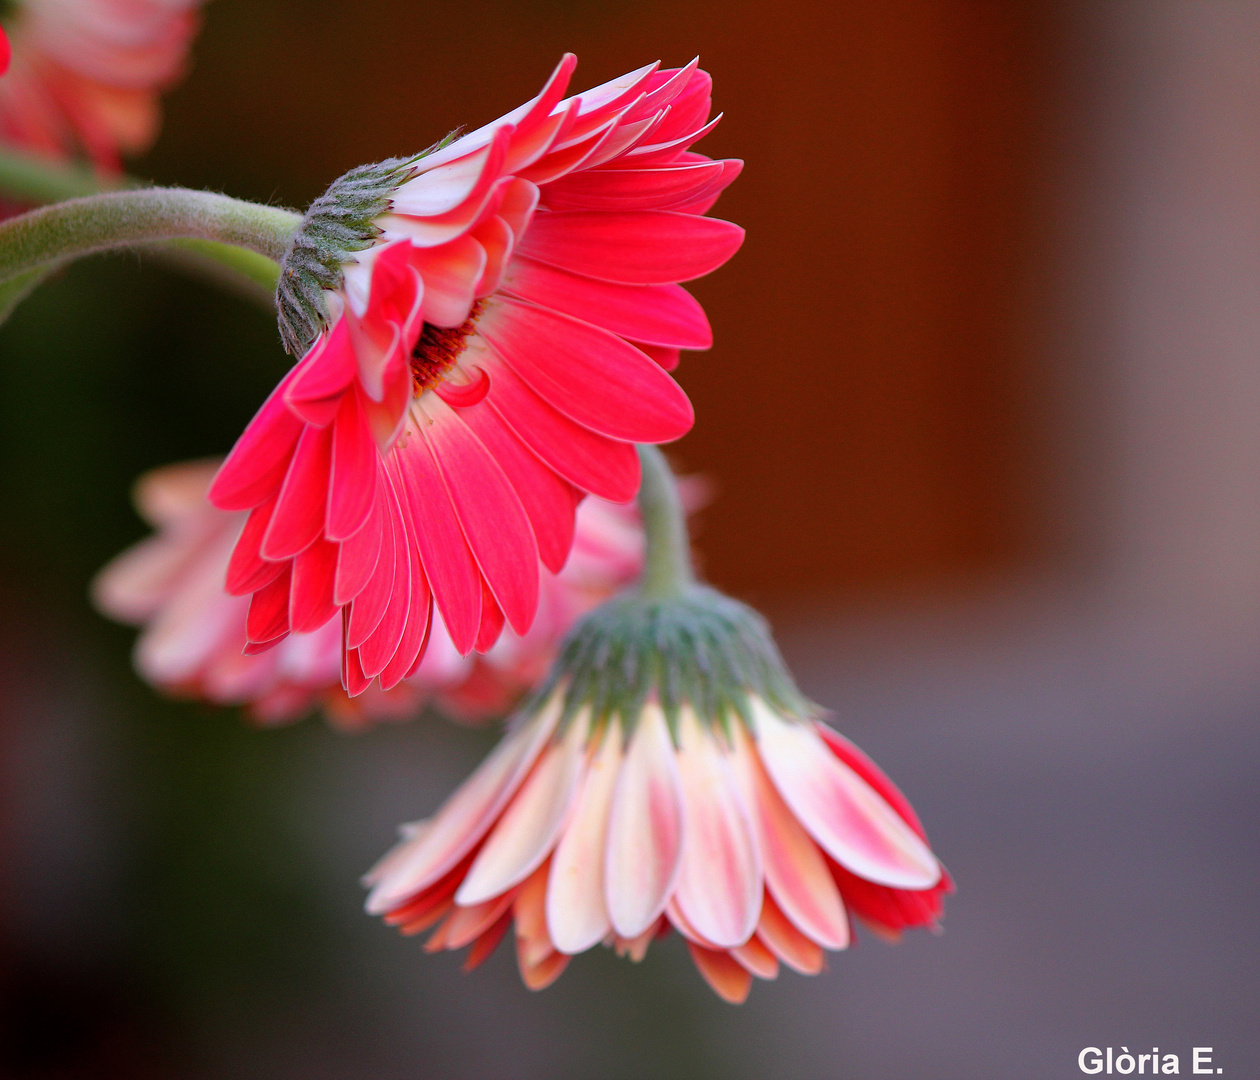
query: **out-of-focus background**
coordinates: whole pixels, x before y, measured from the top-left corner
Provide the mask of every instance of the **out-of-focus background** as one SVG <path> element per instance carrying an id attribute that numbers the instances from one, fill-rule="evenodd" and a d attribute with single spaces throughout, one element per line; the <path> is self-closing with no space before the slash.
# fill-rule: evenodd
<path id="1" fill-rule="evenodd" d="M 747 170 L 714 211 L 748 227 L 748 242 L 729 267 L 696 285 L 717 332 L 714 351 L 685 357 L 680 375 L 700 418 L 672 455 L 718 483 L 699 541 L 709 578 L 770 612 L 804 688 L 904 786 L 960 885 L 940 937 L 920 934 L 893 948 L 867 937 L 816 980 L 785 974 L 735 1010 L 712 997 L 674 939 L 634 967 L 598 949 L 538 996 L 520 987 L 508 948 L 472 976 L 362 915 L 358 876 L 391 841 L 395 823 L 429 813 L 494 739 L 432 718 L 351 738 L 316 723 L 258 733 L 237 713 L 159 700 L 129 670 L 130 633 L 94 615 L 84 593 L 95 569 L 144 530 L 126 501 L 133 477 L 156 464 L 224 451 L 286 364 L 272 322 L 245 303 L 130 256 L 81 263 L 44 286 L 0 332 L 0 1076 L 20 1078 L 829 1078 L 909 1080 L 1051 1080 L 1074 1075 L 1084 1045 L 1178 1052 L 1211 1045 L 1226 1077 L 1260 1072 L 1258 888 L 1260 872 L 1260 6 L 1245 0 L 842 0 L 640 0 L 213 0 L 189 78 L 167 98 L 164 134 L 134 173 L 301 206 L 350 165 L 420 148 L 459 123 L 483 123 L 531 95 L 565 48 L 579 54 L 581 87 L 658 58 L 675 66 L 700 53 L 727 118 L 699 149 L 747 159 Z"/>

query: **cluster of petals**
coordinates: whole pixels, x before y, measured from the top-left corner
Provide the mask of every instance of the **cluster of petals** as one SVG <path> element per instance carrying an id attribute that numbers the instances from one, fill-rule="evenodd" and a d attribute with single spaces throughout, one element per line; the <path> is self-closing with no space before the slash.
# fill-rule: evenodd
<path id="1" fill-rule="evenodd" d="M 927 845 L 922 827 L 906 799 L 859 749 L 822 723 L 785 716 L 754 697 L 752 731 L 736 720 L 720 726 L 684 707 L 673 731 L 658 706 L 647 705 L 626 738 L 619 723 L 592 725 L 584 714 L 563 726 L 559 701 L 545 706 L 516 727 L 431 819 L 403 827 L 403 838 L 369 875 L 368 909 L 410 934 L 433 928 L 427 951 L 470 947 L 467 968 L 484 960 L 514 924 L 518 966 L 526 986 L 539 990 L 557 978 L 573 955 L 602 943 L 639 961 L 652 940 L 673 926 L 685 940 L 699 971 L 723 1000 L 742 1002 L 754 977 L 773 979 L 781 964 L 807 975 L 823 970 L 825 951 L 846 948 L 854 915 L 883 937 L 897 937 L 906 927 L 935 927 L 951 882 Z"/>
<path id="2" fill-rule="evenodd" d="M 0 140 L 58 160 L 86 155 L 101 171 L 118 171 L 121 156 L 145 151 L 156 135 L 160 120 L 158 96 L 184 72 L 189 45 L 198 28 L 200 0 L 19 0 L 10 27 L 13 66 L 0 85 Z"/>
<path id="3" fill-rule="evenodd" d="M 635 443 L 662 443 L 683 436 L 694 420 L 689 400 L 668 373 L 683 349 L 707 349 L 712 336 L 701 306 L 677 283 L 706 274 L 730 257 L 742 241 L 742 229 L 704 215 L 740 166 L 694 154 L 689 147 L 710 129 L 710 78 L 693 64 L 671 72 L 649 66 L 575 97 L 563 97 L 576 60 L 567 55 L 536 99 L 420 160 L 377 222 L 379 242 L 344 266 L 344 287 L 324 293 L 331 320 L 252 420 L 214 482 L 209 498 L 224 510 L 250 512 L 227 573 L 230 592 L 252 596 L 247 624 L 250 651 L 265 651 L 295 632 L 311 632 L 340 612 L 344 624 L 343 685 L 351 697 L 376 684 L 388 690 L 418 670 L 437 610 L 457 654 L 488 650 L 506 626 L 524 636 L 538 609 L 540 569 L 560 570 L 572 544 L 575 509 L 587 493 L 620 503 L 633 498 L 640 477 Z"/>
<path id="4" fill-rule="evenodd" d="M 97 576 L 93 591 L 98 608 L 116 620 L 143 627 L 135 652 L 136 666 L 145 679 L 165 691 L 225 705 L 244 704 L 261 723 L 293 721 L 317 705 L 341 728 L 358 728 L 374 721 L 411 719 L 430 701 L 448 715 L 470 722 L 506 713 L 519 696 L 536 685 L 554 657 L 560 640 L 578 618 L 634 580 L 643 565 L 643 533 L 635 508 L 590 498 L 579 507 L 573 549 L 561 573 L 543 572 L 538 618 L 524 636 L 507 631 L 485 655 L 459 656 L 439 618 L 435 624 L 426 656 L 414 675 L 386 692 L 376 689 L 352 700 L 340 688 L 342 622 L 335 618 L 310 633 L 294 633 L 275 649 L 256 655 L 244 655 L 249 599 L 226 593 L 223 586 L 232 550 L 245 523 L 246 514 L 224 512 L 209 504 L 205 496 L 218 461 L 187 462 L 152 471 L 138 482 L 135 495 L 139 512 L 158 531 L 118 556 Z M 685 488 L 694 504 L 701 494 L 694 482 Z"/>

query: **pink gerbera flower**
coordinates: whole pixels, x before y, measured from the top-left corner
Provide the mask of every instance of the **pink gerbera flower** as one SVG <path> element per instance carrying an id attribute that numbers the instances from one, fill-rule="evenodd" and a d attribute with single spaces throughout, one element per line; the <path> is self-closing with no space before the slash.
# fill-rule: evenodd
<path id="1" fill-rule="evenodd" d="M 165 691 L 225 705 L 244 704 L 264 724 L 295 720 L 318 704 L 336 726 L 354 730 L 374 721 L 411 719 L 430 701 L 452 717 L 470 722 L 502 714 L 543 679 L 561 640 L 578 618 L 636 579 L 643 562 L 643 535 L 636 508 L 588 497 L 579 508 L 572 552 L 560 574 L 542 573 L 538 619 L 523 637 L 508 630 L 485 655 L 460 656 L 437 618 L 426 655 L 414 674 L 386 692 L 376 688 L 350 700 L 340 686 L 342 622 L 335 618 L 313 632 L 292 634 L 278 647 L 260 654 L 244 655 L 249 598 L 227 594 L 223 587 L 231 553 L 248 515 L 221 511 L 207 502 L 206 492 L 219 463 L 214 460 L 168 466 L 148 473 L 136 485 L 137 510 L 159 531 L 116 557 L 97 577 L 92 590 L 98 607 L 113 618 L 143 627 L 134 652 L 137 669 L 146 680 Z M 688 486 L 691 506 L 702 500 L 701 488 L 693 481 Z"/>
<path id="2" fill-rule="evenodd" d="M 539 605 L 539 564 L 558 572 L 571 547 L 575 506 L 587 492 L 619 503 L 632 498 L 639 480 L 634 444 L 672 441 L 690 429 L 693 410 L 669 374 L 681 349 L 708 348 L 711 333 L 700 306 L 677 284 L 717 268 L 740 246 L 742 229 L 703 215 L 740 168 L 738 162 L 709 160 L 687 149 L 710 129 L 710 78 L 693 64 L 673 72 L 647 67 L 573 98 L 563 97 L 575 60 L 567 55 L 538 97 L 491 124 L 420 156 L 353 171 L 312 206 L 285 262 L 278 299 L 285 343 L 303 354 L 245 431 L 213 484 L 210 499 L 225 510 L 251 511 L 228 570 L 229 591 L 252 595 L 247 627 L 251 652 L 269 648 L 293 632 L 311 632 L 340 611 L 344 628 L 343 686 L 355 696 L 376 680 L 387 690 L 417 670 L 436 608 L 458 654 L 489 649 L 506 625 L 525 635 Z"/>
<path id="3" fill-rule="evenodd" d="M 514 924 L 519 968 L 527 986 L 538 990 L 556 979 L 573 955 L 602 943 L 638 961 L 652 939 L 673 927 L 685 938 L 698 969 L 719 995 L 733 1003 L 745 999 L 753 977 L 774 978 L 781 963 L 809 975 L 822 970 L 825 951 L 846 948 L 854 915 L 888 937 L 914 926 L 935 927 L 951 883 L 929 848 L 920 823 L 905 798 L 858 749 L 808 714 L 755 612 L 705 589 L 692 586 L 683 597 L 658 601 L 642 596 L 611 602 L 588 617 L 571 638 L 546 690 L 481 766 L 430 819 L 405 827 L 402 840 L 370 874 L 368 908 L 410 934 L 435 927 L 426 950 L 470 948 L 468 968 L 480 963 Z"/>
<path id="4" fill-rule="evenodd" d="M 12 70 L 0 86 L 0 139 L 58 159 L 86 155 L 100 170 L 117 171 L 121 155 L 140 153 L 150 145 L 159 127 L 158 95 L 183 75 L 189 43 L 197 31 L 200 0 L 19 0 L 10 27 L 14 49 Z"/>

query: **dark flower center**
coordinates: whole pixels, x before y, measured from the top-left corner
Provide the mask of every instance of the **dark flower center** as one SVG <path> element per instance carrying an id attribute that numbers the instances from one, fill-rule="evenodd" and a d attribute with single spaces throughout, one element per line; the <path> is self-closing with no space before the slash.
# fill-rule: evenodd
<path id="1" fill-rule="evenodd" d="M 457 359 L 464 349 L 466 338 L 475 330 L 475 322 L 485 304 L 479 300 L 473 305 L 468 319 L 460 327 L 446 328 L 425 323 L 412 355 L 410 363 L 416 396 L 436 387 L 455 364 Z"/>

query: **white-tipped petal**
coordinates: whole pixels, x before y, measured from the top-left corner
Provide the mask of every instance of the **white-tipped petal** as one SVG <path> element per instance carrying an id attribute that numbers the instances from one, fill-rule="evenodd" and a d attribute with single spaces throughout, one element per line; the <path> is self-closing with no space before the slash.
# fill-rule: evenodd
<path id="1" fill-rule="evenodd" d="M 787 917 L 803 932 L 825 948 L 839 950 L 846 948 L 850 939 L 849 925 L 841 896 L 821 851 L 784 802 L 767 775 L 754 746 L 741 727 L 736 725 L 736 749 L 732 759 L 745 797 L 756 818 L 767 889 L 772 893 Z"/>
<path id="2" fill-rule="evenodd" d="M 477 843 L 517 789 L 553 730 L 560 713 L 560 703 L 552 700 L 541 712 L 503 739 L 465 783 L 454 793 L 431 820 L 431 826 L 421 835 L 403 841 L 399 848 L 386 855 L 383 872 L 376 876 L 375 885 L 365 904 L 370 914 L 384 913 L 434 882 L 458 863 Z"/>
<path id="3" fill-rule="evenodd" d="M 747 941 L 756 927 L 763 889 L 761 860 L 752 821 L 726 758 L 713 733 L 707 732 L 689 707 L 680 714 L 680 748 L 677 758 L 685 806 L 685 822 L 682 860 L 674 895 L 682 914 L 701 936 L 720 948 L 730 948 Z"/>
<path id="4" fill-rule="evenodd" d="M 573 813 L 553 856 L 546 896 L 546 917 L 549 934 L 557 950 L 570 954 L 579 953 L 599 943 L 610 932 L 611 925 L 605 903 L 604 856 L 610 814 L 621 758 L 620 736 L 614 727 L 604 733 L 598 749 L 589 763 Z"/>
<path id="5" fill-rule="evenodd" d="M 482 903 L 517 885 L 539 867 L 553 848 L 558 833 L 570 811 L 581 774 L 586 722 L 581 716 L 571 724 L 564 737 L 547 748 L 487 838 L 455 896 L 456 903 L 462 906 Z"/>
<path id="6" fill-rule="evenodd" d="M 605 857 L 605 895 L 611 924 L 619 937 L 633 939 L 643 933 L 662 912 L 675 882 L 681 858 L 684 810 L 675 754 L 663 713 L 657 705 L 648 705 L 639 718 L 626 752 L 613 798 Z"/>
<path id="7" fill-rule="evenodd" d="M 940 879 L 941 868 L 929 848 L 875 790 L 830 751 L 811 723 L 785 719 L 758 700 L 753 701 L 758 751 L 781 797 L 823 850 L 849 871 L 872 882 L 895 888 L 920 890 L 932 887 Z"/>

